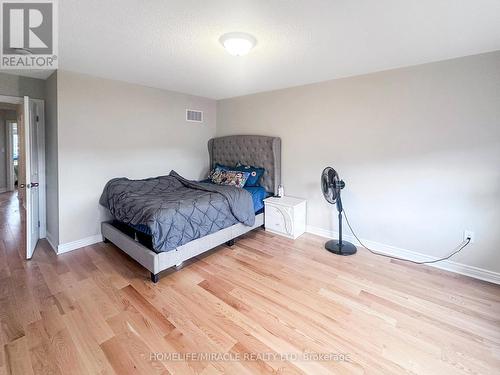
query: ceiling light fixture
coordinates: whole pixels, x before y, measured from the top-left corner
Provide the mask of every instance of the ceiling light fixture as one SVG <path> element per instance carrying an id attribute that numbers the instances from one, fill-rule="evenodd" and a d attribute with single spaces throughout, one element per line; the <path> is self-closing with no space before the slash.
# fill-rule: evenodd
<path id="1" fill-rule="evenodd" d="M 219 39 L 220 43 L 221 43 L 229 54 L 236 56 L 242 56 L 248 54 L 253 47 L 257 44 L 256 38 L 251 35 L 246 33 L 236 32 L 233 32 L 222 35 Z"/>

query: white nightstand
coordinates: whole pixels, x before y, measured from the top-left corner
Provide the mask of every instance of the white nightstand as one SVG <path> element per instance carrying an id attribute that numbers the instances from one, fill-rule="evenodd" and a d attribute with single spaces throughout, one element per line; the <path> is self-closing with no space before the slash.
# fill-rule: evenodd
<path id="1" fill-rule="evenodd" d="M 295 239 L 305 232 L 306 226 L 306 200 L 292 197 L 285 196 L 281 198 L 271 197 L 264 200 L 265 208 L 265 230 L 290 238 Z"/>

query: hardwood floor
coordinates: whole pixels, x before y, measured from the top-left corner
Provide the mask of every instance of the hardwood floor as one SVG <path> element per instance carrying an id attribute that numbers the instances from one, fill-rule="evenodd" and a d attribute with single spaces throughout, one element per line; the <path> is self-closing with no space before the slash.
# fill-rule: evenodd
<path id="1" fill-rule="evenodd" d="M 293 242 L 258 229 L 238 240 L 233 248 L 223 247 L 175 272 L 162 276 L 157 286 L 149 282 L 149 273 L 110 244 L 97 244 L 57 257 L 45 240 L 41 241 L 31 262 L 23 260 L 17 199 L 11 194 L 1 194 L 0 199 L 0 304 L 1 340 L 0 374 L 148 374 L 159 373 L 190 374 L 303 373 L 316 374 L 347 373 L 398 374 L 406 372 L 423 374 L 500 373 L 500 287 L 435 269 L 377 257 L 361 250 L 353 257 L 337 257 L 322 250 L 324 239 L 308 234 Z M 171 353 L 183 353 L 190 362 L 168 357 Z M 302 352 L 324 354 L 324 358 L 307 358 Z M 253 352 L 251 360 L 237 362 L 236 358 L 247 358 Z M 195 358 L 193 352 L 212 357 Z"/>

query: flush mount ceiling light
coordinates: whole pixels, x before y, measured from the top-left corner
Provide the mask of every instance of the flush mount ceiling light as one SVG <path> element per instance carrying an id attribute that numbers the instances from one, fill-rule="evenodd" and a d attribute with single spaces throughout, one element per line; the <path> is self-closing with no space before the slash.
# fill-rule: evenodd
<path id="1" fill-rule="evenodd" d="M 257 40 L 252 35 L 244 33 L 238 32 L 233 32 L 222 35 L 219 39 L 220 43 L 221 43 L 229 54 L 236 56 L 242 56 L 248 54 L 253 47 L 257 44 Z"/>

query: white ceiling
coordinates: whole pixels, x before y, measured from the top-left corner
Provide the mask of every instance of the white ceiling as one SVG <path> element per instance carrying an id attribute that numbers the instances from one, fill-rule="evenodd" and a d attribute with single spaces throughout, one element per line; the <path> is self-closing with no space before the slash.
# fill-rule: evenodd
<path id="1" fill-rule="evenodd" d="M 354 75 L 496 50 L 500 50 L 500 0 L 245 0 L 106 0 L 61 0 L 59 17 L 60 29 L 60 68 L 73 71 L 219 99 Z M 235 31 L 248 32 L 258 39 L 257 47 L 246 57 L 234 57 L 226 53 L 218 41 L 221 34 Z"/>

